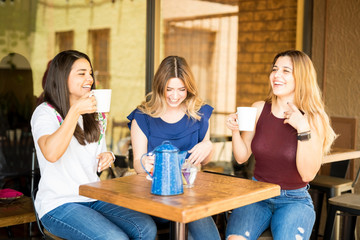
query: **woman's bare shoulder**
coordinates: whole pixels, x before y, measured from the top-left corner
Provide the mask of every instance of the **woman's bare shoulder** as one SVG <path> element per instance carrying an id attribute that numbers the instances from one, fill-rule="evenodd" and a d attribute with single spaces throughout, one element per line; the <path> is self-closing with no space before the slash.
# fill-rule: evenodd
<path id="1" fill-rule="evenodd" d="M 265 105 L 265 101 L 258 101 L 256 102 L 255 102 L 252 104 L 252 108 L 253 107 L 257 108 L 257 115 L 256 119 L 258 120 L 259 117 Z"/>
<path id="2" fill-rule="evenodd" d="M 265 101 L 256 101 L 258 102 L 254 102 L 252 105 L 252 107 L 255 107 L 259 109 L 259 110 L 263 110 L 262 109 L 264 106 L 265 105 Z"/>

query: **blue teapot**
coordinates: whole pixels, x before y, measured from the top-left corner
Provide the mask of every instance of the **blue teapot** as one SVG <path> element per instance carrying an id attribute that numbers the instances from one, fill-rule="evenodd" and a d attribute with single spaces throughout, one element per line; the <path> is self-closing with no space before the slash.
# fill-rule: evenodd
<path id="1" fill-rule="evenodd" d="M 181 151 L 170 143 L 170 141 L 165 141 L 151 152 L 143 155 L 140 160 L 141 164 L 143 168 L 152 180 L 152 184 L 151 193 L 157 195 L 177 195 L 183 193 L 183 184 L 181 174 L 181 167 L 185 160 L 188 151 Z M 154 167 L 152 175 L 146 170 L 142 162 L 142 158 L 147 155 L 154 155 L 155 155 Z"/>

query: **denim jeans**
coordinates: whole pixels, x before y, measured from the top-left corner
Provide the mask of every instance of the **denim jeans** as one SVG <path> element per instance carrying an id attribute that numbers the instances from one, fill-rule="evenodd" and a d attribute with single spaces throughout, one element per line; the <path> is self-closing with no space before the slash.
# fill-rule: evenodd
<path id="1" fill-rule="evenodd" d="M 212 217 L 207 217 L 188 223 L 188 240 L 220 240 L 220 236 L 216 225 Z M 154 221 L 159 224 L 163 224 L 169 222 L 169 220 L 164 219 L 156 217 L 153 217 Z"/>
<path id="2" fill-rule="evenodd" d="M 67 203 L 60 206 L 47 213 L 41 218 L 41 222 L 48 231 L 62 238 L 69 239 L 98 239 L 110 240 L 117 239 L 139 239 L 148 240 L 155 239 L 157 231 L 155 223 L 150 216 L 125 208 L 112 204 L 101 201 L 96 201 L 92 202 L 85 202 Z"/>
<path id="3" fill-rule="evenodd" d="M 249 240 L 255 240 L 270 226 L 274 240 L 287 239 L 306 240 L 310 238 L 315 220 L 315 213 L 311 197 L 307 190 L 308 190 L 308 186 L 303 188 L 292 190 L 281 190 L 281 195 L 279 196 L 241 207 L 233 210 L 229 219 L 226 231 L 226 240 L 231 235 L 235 235 L 242 236 Z"/>

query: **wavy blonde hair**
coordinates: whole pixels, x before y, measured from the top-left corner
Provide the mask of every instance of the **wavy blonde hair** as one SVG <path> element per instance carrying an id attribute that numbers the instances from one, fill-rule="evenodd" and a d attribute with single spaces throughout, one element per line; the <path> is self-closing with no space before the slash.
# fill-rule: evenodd
<path id="1" fill-rule="evenodd" d="M 168 82 L 171 78 L 178 78 L 182 80 L 184 84 L 187 91 L 187 96 L 183 103 L 186 107 L 186 114 L 187 116 L 197 120 L 201 119 L 200 113 L 198 112 L 204 103 L 198 95 L 197 87 L 192 73 L 189 66 L 184 58 L 177 56 L 167 56 L 161 63 L 154 77 L 152 87 L 152 91 L 146 96 L 146 100 L 141 103 L 137 108 L 144 113 L 149 115 L 152 117 L 160 117 L 166 110 L 167 106 L 166 99 L 165 95 Z"/>
<path id="2" fill-rule="evenodd" d="M 325 111 L 324 103 L 322 102 L 321 91 L 318 85 L 316 71 L 310 58 L 303 52 L 295 50 L 289 50 L 277 54 L 274 59 L 272 65 L 274 66 L 278 58 L 287 56 L 291 59 L 293 66 L 293 74 L 295 81 L 295 97 L 294 104 L 308 116 L 312 128 L 319 132 L 321 128 L 324 135 L 323 144 L 323 153 L 325 154 L 329 152 L 332 144 L 336 137 L 336 135 L 331 126 L 329 118 Z M 270 87 L 269 96 L 266 101 L 271 102 L 275 102 L 277 98 Z"/>

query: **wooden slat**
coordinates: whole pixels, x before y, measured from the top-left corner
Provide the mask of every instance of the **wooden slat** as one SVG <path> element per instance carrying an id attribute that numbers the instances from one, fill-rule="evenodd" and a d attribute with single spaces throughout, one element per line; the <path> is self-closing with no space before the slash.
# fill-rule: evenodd
<path id="1" fill-rule="evenodd" d="M 347 187 L 350 189 L 353 182 L 353 181 L 348 179 L 322 175 L 317 175 L 311 182 L 312 185 L 331 188 L 340 188 Z"/>
<path id="2" fill-rule="evenodd" d="M 356 194 L 345 194 L 332 198 L 329 199 L 329 203 L 333 204 L 333 205 L 345 207 L 360 210 L 360 195 Z"/>

